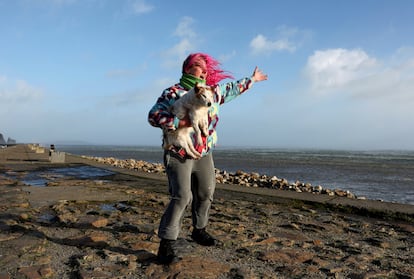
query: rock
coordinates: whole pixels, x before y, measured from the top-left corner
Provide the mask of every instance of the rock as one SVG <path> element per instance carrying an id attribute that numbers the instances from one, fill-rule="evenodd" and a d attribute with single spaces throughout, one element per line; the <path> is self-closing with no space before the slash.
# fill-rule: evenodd
<path id="1" fill-rule="evenodd" d="M 274 262 L 279 262 L 294 266 L 297 265 L 301 264 L 307 261 L 311 260 L 315 257 L 314 253 L 306 252 L 302 252 L 292 249 L 284 249 L 282 250 L 275 250 L 265 251 L 260 254 L 258 258 L 261 260 L 265 261 Z"/>
<path id="2" fill-rule="evenodd" d="M 30 218 L 29 214 L 25 213 L 21 213 L 19 217 L 20 220 L 25 221 L 29 219 L 30 219 Z"/>
<path id="3" fill-rule="evenodd" d="M 63 223 L 68 224 L 76 223 L 78 220 L 77 216 L 72 213 L 68 212 L 64 212 L 66 213 L 60 214 L 57 217 L 59 221 L 59 222 Z"/>
<path id="4" fill-rule="evenodd" d="M 19 269 L 19 273 L 23 274 L 25 276 L 30 279 L 38 279 L 49 278 L 53 275 L 53 271 L 49 265 L 42 265 L 38 266 L 34 265 L 34 266 L 23 267 Z"/>
<path id="5" fill-rule="evenodd" d="M 97 232 L 93 232 L 88 235 L 80 236 L 72 238 L 70 238 L 64 241 L 69 245 L 79 246 L 98 247 L 103 247 L 107 246 L 108 237 L 103 233 Z"/>
<path id="6" fill-rule="evenodd" d="M 107 221 L 109 220 L 105 218 L 101 218 L 91 223 L 93 227 L 99 228 L 104 227 L 106 227 L 107 226 L 109 221 Z"/>
<path id="7" fill-rule="evenodd" d="M 211 258 L 200 257 L 194 256 L 185 256 L 179 261 L 170 265 L 167 270 L 157 265 L 152 264 L 146 271 L 146 275 L 150 278 L 204 278 L 208 279 L 209 278 L 213 279 L 218 277 L 223 274 L 229 273 L 231 269 L 231 266 L 223 262 L 218 262 Z"/>

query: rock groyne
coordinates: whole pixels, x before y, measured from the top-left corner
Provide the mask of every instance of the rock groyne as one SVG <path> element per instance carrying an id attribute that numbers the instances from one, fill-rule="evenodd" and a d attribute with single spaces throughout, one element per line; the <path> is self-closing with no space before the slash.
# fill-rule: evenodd
<path id="1" fill-rule="evenodd" d="M 335 196 L 351 198 L 366 199 L 363 197 L 357 197 L 356 195 L 349 191 L 338 189 L 329 189 L 320 185 L 314 186 L 309 183 L 305 183 L 300 181 L 290 182 L 284 178 L 279 178 L 276 176 L 270 176 L 254 172 L 250 173 L 240 170 L 233 173 L 224 170 L 216 169 L 216 182 L 222 184 L 233 184 L 248 187 L 258 187 L 301 192 L 306 192 L 316 194 L 322 194 L 331 196 Z M 159 163 L 152 163 L 140 160 L 130 159 L 119 159 L 112 157 L 81 156 L 86 159 L 94 160 L 100 163 L 106 164 L 121 168 L 144 171 L 145 172 L 163 174 L 165 173 L 165 169 L 163 165 Z"/>

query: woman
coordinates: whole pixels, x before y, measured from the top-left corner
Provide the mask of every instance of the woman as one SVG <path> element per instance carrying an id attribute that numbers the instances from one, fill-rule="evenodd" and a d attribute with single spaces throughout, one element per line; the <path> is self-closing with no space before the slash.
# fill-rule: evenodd
<path id="1" fill-rule="evenodd" d="M 151 125 L 167 131 L 173 130 L 183 127 L 191 126 L 188 117 L 180 120 L 169 112 L 169 106 L 186 93 L 197 83 L 204 83 L 215 87 L 214 103 L 209 110 L 209 135 L 203 139 L 203 145 L 194 145 L 202 155 L 201 159 L 195 160 L 186 155 L 184 150 L 178 146 L 174 146 L 164 152 L 164 162 L 169 183 L 169 191 L 171 195 L 171 200 L 161 219 L 158 235 L 161 239 L 158 255 L 158 260 L 165 265 L 178 260 L 174 245 L 180 231 L 182 218 L 188 204 L 192 202 L 192 220 L 193 224 L 192 239 L 200 245 L 212 246 L 217 244 L 217 240 L 205 231 L 208 223 L 209 213 L 215 188 L 215 169 L 212 154 L 212 150 L 217 141 L 216 128 L 219 118 L 219 106 L 233 99 L 246 91 L 256 82 L 267 80 L 267 76 L 256 67 L 252 76 L 226 83 L 218 84 L 221 80 L 232 77 L 220 68 L 219 62 L 207 54 L 201 53 L 195 53 L 189 55 L 183 63 L 182 76 L 179 83 L 165 89 L 149 113 L 148 120 Z M 194 137 L 192 142 L 197 143 Z"/>

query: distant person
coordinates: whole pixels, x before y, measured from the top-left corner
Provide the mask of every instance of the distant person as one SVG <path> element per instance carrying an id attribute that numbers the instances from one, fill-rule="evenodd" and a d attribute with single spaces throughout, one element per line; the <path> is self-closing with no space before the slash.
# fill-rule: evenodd
<path id="1" fill-rule="evenodd" d="M 53 155 L 51 154 L 55 152 L 55 146 L 56 145 L 52 144 L 50 146 L 49 152 L 49 156 Z"/>
<path id="2" fill-rule="evenodd" d="M 214 246 L 219 242 L 206 231 L 210 209 L 216 184 L 215 169 L 212 155 L 212 151 L 217 141 L 216 126 L 219 119 L 219 109 L 221 105 L 232 100 L 252 87 L 255 82 L 267 80 L 267 75 L 256 67 L 251 77 L 246 77 L 239 80 L 221 84 L 217 84 L 224 79 L 233 77 L 220 68 L 220 63 L 209 55 L 202 53 L 195 53 L 189 55 L 185 60 L 182 67 L 182 77 L 178 83 L 164 90 L 149 113 L 148 120 L 152 126 L 162 128 L 163 131 L 169 131 L 184 127 L 191 126 L 188 116 L 183 119 L 179 119 L 170 113 L 169 108 L 176 100 L 185 94 L 198 83 L 204 83 L 215 87 L 214 102 L 209 111 L 209 135 L 203 139 L 203 145 L 197 146 L 197 139 L 193 137 L 193 144 L 202 155 L 201 159 L 195 160 L 190 158 L 180 146 L 173 146 L 164 152 L 164 163 L 167 174 L 171 199 L 161 219 L 158 234 L 161 240 L 158 252 L 159 263 L 166 264 L 179 260 L 175 244 L 181 228 L 181 222 L 186 208 L 191 202 L 192 208 L 192 218 L 193 228 L 191 237 L 196 243 L 206 246 Z"/>

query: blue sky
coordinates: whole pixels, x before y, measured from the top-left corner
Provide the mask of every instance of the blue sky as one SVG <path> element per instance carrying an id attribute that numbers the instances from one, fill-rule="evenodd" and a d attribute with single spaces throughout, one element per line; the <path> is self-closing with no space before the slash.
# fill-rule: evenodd
<path id="1" fill-rule="evenodd" d="M 229 71 L 237 78 L 249 76 L 257 64 L 269 77 L 268 81 L 258 83 L 244 95 L 222 106 L 219 127 L 219 146 L 245 146 L 295 148 L 352 149 L 414 149 L 414 19 L 412 15 L 414 0 L 353 0 L 226 1 L 99 0 L 0 0 L 0 133 L 21 142 L 54 143 L 64 141 L 76 141 L 96 144 L 161 145 L 161 131 L 147 123 L 147 113 L 164 88 L 176 83 L 180 77 L 182 60 L 191 52 L 206 52 L 220 60 L 223 68 Z"/>

